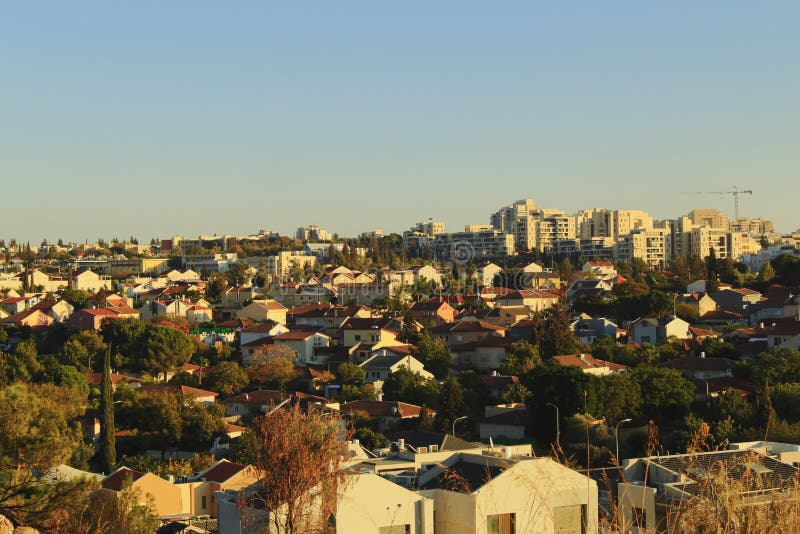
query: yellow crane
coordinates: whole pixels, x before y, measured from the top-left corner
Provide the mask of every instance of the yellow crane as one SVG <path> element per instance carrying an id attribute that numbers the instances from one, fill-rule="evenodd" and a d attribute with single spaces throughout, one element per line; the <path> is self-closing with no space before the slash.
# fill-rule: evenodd
<path id="1" fill-rule="evenodd" d="M 733 197 L 735 209 L 735 220 L 739 220 L 739 196 L 744 194 L 753 195 L 753 190 L 742 190 L 737 186 L 733 186 L 730 190 L 724 191 L 698 191 L 682 192 L 682 194 L 717 194 L 722 197 L 729 195 Z"/>

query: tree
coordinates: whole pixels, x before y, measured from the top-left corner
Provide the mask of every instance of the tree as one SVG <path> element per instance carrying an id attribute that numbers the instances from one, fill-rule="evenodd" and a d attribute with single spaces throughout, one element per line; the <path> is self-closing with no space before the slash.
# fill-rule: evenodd
<path id="1" fill-rule="evenodd" d="M 252 456 L 259 477 L 258 492 L 242 505 L 252 505 L 267 511 L 270 523 L 269 531 L 278 534 L 321 534 L 327 531 L 345 481 L 344 471 L 340 467 L 342 446 L 340 436 L 343 427 L 336 418 L 313 412 L 303 413 L 298 404 L 255 419 Z"/>
<path id="2" fill-rule="evenodd" d="M 556 355 L 573 354 L 581 351 L 582 346 L 570 329 L 570 317 L 562 306 L 556 305 L 534 318 L 534 339 L 539 348 L 539 352 L 543 358 L 549 358 Z"/>
<path id="3" fill-rule="evenodd" d="M 525 373 L 537 365 L 543 363 L 539 354 L 538 347 L 524 340 L 514 344 L 507 349 L 507 356 L 500 366 L 500 372 L 505 375 L 517 376 Z"/>
<path id="4" fill-rule="evenodd" d="M 384 382 L 382 389 L 385 400 L 397 400 L 419 405 L 438 406 L 439 402 L 439 386 L 435 381 L 429 380 L 405 367 L 401 368 L 390 374 Z"/>
<path id="5" fill-rule="evenodd" d="M 71 305 L 77 310 L 85 308 L 88 302 L 86 292 L 68 287 L 61 290 L 61 298 Z"/>
<path id="6" fill-rule="evenodd" d="M 210 373 L 209 378 L 209 387 L 218 392 L 224 396 L 229 396 L 242 390 L 248 385 L 249 379 L 246 371 L 239 366 L 236 362 L 230 361 L 220 362 Z"/>
<path id="7" fill-rule="evenodd" d="M 518 383 L 512 383 L 501 395 L 501 401 L 505 403 L 524 403 L 530 395 L 530 391 L 523 385 Z"/>
<path id="8" fill-rule="evenodd" d="M 463 390 L 461 385 L 455 377 L 449 377 L 444 381 L 440 387 L 440 408 L 436 415 L 435 421 L 440 430 L 446 433 L 451 430 L 451 426 L 456 418 L 462 413 L 463 407 Z"/>
<path id="9" fill-rule="evenodd" d="M 111 380 L 110 360 L 111 356 L 109 347 L 104 358 L 101 387 L 101 400 L 100 404 L 101 426 L 100 453 L 101 462 L 103 470 L 106 474 L 110 474 L 114 470 L 116 463 L 115 430 L 113 393 L 113 386 Z"/>
<path id="10" fill-rule="evenodd" d="M 298 376 L 292 361 L 293 350 L 283 347 L 278 346 L 273 348 L 266 354 L 255 359 L 247 368 L 247 374 L 250 382 L 256 384 L 284 391 L 289 383 Z"/>
<path id="11" fill-rule="evenodd" d="M 91 488 L 86 482 L 52 484 L 37 477 L 35 473 L 41 473 L 58 464 L 69 460 L 74 450 L 82 444 L 81 430 L 70 425 L 69 420 L 84 414 L 86 401 L 69 388 L 50 385 L 35 385 L 19 383 L 0 389 L 0 496 L 0 513 L 11 519 L 14 523 L 41 527 L 51 531 L 47 526 L 53 518 L 68 511 L 80 497 Z"/>
<path id="12" fill-rule="evenodd" d="M 639 384 L 642 394 L 642 415 L 649 418 L 660 419 L 685 415 L 688 411 L 694 395 L 694 385 L 683 377 L 677 370 L 658 367 L 639 367 L 631 370 L 631 377 Z"/>
<path id="13" fill-rule="evenodd" d="M 96 359 L 102 355 L 106 350 L 107 346 L 102 337 L 96 332 L 92 330 L 82 330 L 72 335 L 63 346 L 61 353 L 61 362 L 67 365 L 72 365 L 81 370 L 86 371 L 93 371 L 95 365 Z"/>
<path id="14" fill-rule="evenodd" d="M 442 378 L 447 375 L 447 371 L 452 361 L 452 357 L 449 350 L 440 337 L 433 338 L 426 328 L 418 335 L 418 340 L 417 347 L 413 350 L 412 354 L 424 364 L 427 370 L 434 374 L 438 378 Z"/>
<path id="15" fill-rule="evenodd" d="M 134 354 L 134 363 L 140 369 L 156 374 L 163 373 L 165 381 L 167 372 L 187 362 L 195 350 L 195 344 L 189 336 L 174 328 L 160 325 L 147 325 L 143 333 L 138 339 Z"/>
<path id="16" fill-rule="evenodd" d="M 355 364 L 346 362 L 339 365 L 336 372 L 337 378 L 342 386 L 346 385 L 359 386 L 363 385 L 366 375 L 366 371 L 361 367 Z"/>

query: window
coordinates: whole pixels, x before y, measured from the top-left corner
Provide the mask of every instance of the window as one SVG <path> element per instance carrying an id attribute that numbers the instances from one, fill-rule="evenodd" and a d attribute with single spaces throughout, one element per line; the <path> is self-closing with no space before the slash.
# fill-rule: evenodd
<path id="1" fill-rule="evenodd" d="M 487 534 L 515 534 L 515 513 L 507 513 L 503 514 L 491 515 L 487 516 Z"/>
<path id="2" fill-rule="evenodd" d="M 647 523 L 646 508 L 636 507 L 638 506 L 631 506 L 632 514 L 632 520 L 633 524 L 641 528 L 647 528 Z"/>
<path id="3" fill-rule="evenodd" d="M 361 341 L 361 336 L 359 335 L 355 335 L 354 337 L 355 341 Z"/>
<path id="4" fill-rule="evenodd" d="M 410 524 L 403 525 L 397 525 L 381 527 L 379 529 L 379 534 L 410 534 L 411 530 Z"/>
<path id="5" fill-rule="evenodd" d="M 202 509 L 206 509 L 207 507 L 207 498 L 206 496 L 202 496 L 201 499 L 201 507 Z"/>
<path id="6" fill-rule="evenodd" d="M 579 504 L 574 505 L 553 507 L 553 517 L 556 534 L 584 534 L 587 532 L 586 523 L 586 506 Z"/>

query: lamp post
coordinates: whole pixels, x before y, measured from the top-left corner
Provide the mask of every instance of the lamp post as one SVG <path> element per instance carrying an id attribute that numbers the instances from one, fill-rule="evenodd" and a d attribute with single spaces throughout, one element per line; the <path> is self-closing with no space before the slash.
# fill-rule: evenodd
<path id="1" fill-rule="evenodd" d="M 465 416 L 459 416 L 461 417 L 457 417 L 453 422 L 452 427 L 452 434 L 455 438 L 455 429 L 456 423 L 460 420 L 466 419 L 469 417 Z"/>
<path id="2" fill-rule="evenodd" d="M 631 418 L 627 418 L 619 421 L 615 426 L 615 432 L 616 454 L 616 463 L 619 467 L 619 437 L 618 435 L 619 427 L 622 423 L 631 422 L 632 420 Z"/>
<path id="3" fill-rule="evenodd" d="M 554 408 L 556 417 L 555 422 L 556 420 L 556 445 L 560 451 L 560 429 L 559 414 L 559 410 L 558 406 L 552 403 L 548 402 L 545 406 L 550 406 Z"/>

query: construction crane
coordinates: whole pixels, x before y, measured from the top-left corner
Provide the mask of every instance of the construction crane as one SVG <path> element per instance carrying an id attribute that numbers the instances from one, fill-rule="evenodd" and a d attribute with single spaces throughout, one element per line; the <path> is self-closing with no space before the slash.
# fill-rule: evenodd
<path id="1" fill-rule="evenodd" d="M 739 196 L 746 194 L 751 195 L 753 194 L 752 190 L 742 190 L 737 186 L 733 186 L 732 189 L 725 191 L 700 191 L 682 192 L 682 194 L 717 194 L 721 196 L 729 195 L 733 197 L 734 201 L 735 211 L 735 220 L 739 220 Z"/>

